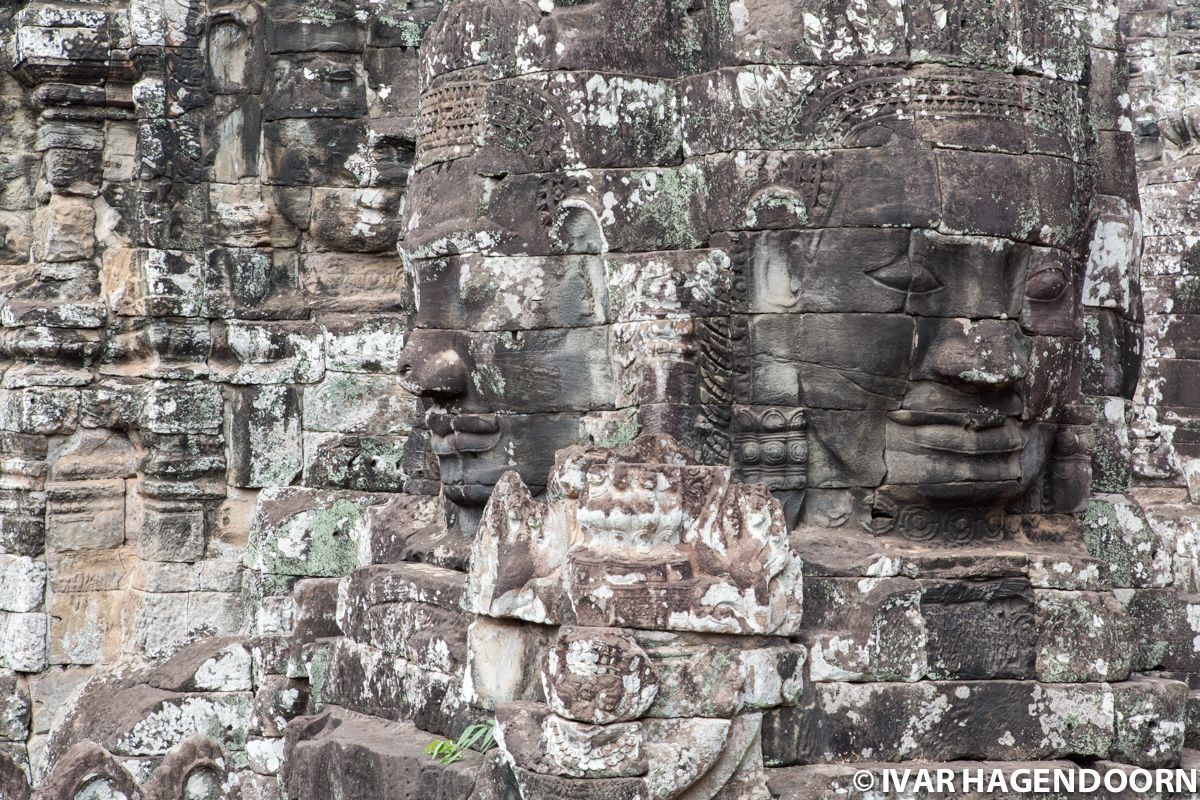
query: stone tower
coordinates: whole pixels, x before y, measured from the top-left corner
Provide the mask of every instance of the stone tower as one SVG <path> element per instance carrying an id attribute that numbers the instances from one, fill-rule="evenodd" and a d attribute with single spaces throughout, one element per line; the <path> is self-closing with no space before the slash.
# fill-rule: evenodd
<path id="1" fill-rule="evenodd" d="M 1003 778 L 1034 767 L 1118 774 L 1189 763 L 1197 736 L 1197 484 L 1191 290 L 1192 10 L 1185 6 L 1017 0 L 355 0 L 28 2 L 0 7 L 0 270 L 0 796 L 20 798 L 389 798 L 723 800 L 871 798 L 886 769 L 984 767 Z M 430 757 L 427 743 L 479 733 L 453 760 Z"/>

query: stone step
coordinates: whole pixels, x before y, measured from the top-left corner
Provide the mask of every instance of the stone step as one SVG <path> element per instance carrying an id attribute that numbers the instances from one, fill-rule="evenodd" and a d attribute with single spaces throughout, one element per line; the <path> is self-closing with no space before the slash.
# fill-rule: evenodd
<path id="1" fill-rule="evenodd" d="M 251 569 L 265 575 L 316 578 L 342 577 L 354 569 L 370 551 L 371 525 L 369 511 L 389 502 L 389 496 L 385 494 L 288 486 L 264 488 L 259 497 L 246 551 L 245 562 Z"/>
<path id="2" fill-rule="evenodd" d="M 259 605 L 257 621 L 260 634 L 253 642 L 257 669 L 267 674 L 286 674 L 296 678 L 304 675 L 304 652 L 312 643 L 339 636 L 342 632 L 336 619 L 339 578 L 308 578 L 296 581 L 287 596 L 274 595 L 263 598 Z"/>
<path id="3" fill-rule="evenodd" d="M 395 498 L 390 502 L 372 509 L 369 518 L 372 562 L 383 564 L 402 562 L 422 562 L 454 570 L 467 571 L 472 539 L 457 530 L 448 530 L 441 516 L 441 507 L 436 497 L 404 495 Z"/>
<path id="4" fill-rule="evenodd" d="M 484 758 L 469 750 L 461 760 L 449 766 L 440 763 L 425 752 L 426 745 L 436 737 L 420 730 L 410 723 L 390 721 L 334 707 L 316 716 L 296 719 L 288 728 L 283 775 L 289 796 L 297 798 L 370 798 L 374 800 L 463 800 L 471 795 L 477 770 Z"/>
<path id="5" fill-rule="evenodd" d="M 1050 682 L 1124 681 L 1132 670 L 1137 653 L 1127 644 L 1136 638 L 1128 613 L 1111 593 L 1033 588 L 1027 578 L 1014 576 L 988 580 L 963 580 L 810 576 L 807 580 L 804 625 L 811 654 L 811 679 L 818 681 L 1029 678 Z"/>
<path id="6" fill-rule="evenodd" d="M 776 709 L 764 713 L 762 742 L 765 762 L 772 766 L 821 763 L 920 760 L 950 761 L 959 759 L 1017 761 L 1074 757 L 1111 760 L 1147 767 L 1177 764 L 1184 742 L 1184 707 L 1188 692 L 1186 684 L 1168 680 L 1143 678 L 1115 683 L 1052 684 L 1029 681 L 928 681 L 912 683 L 811 683 L 797 707 Z"/>
<path id="7" fill-rule="evenodd" d="M 339 578 L 316 578 L 300 580 L 294 587 L 291 595 L 293 602 L 294 625 L 290 634 L 292 641 L 298 644 L 309 642 L 322 638 L 339 635 L 341 630 L 336 619 L 339 582 Z"/>
<path id="8" fill-rule="evenodd" d="M 227 752 L 245 751 L 248 732 L 258 727 L 255 722 L 254 696 L 251 691 L 233 692 L 198 691 L 176 692 L 154 688 L 144 675 L 116 673 L 84 688 L 88 702 L 76 705 L 52 734 L 49 746 L 51 761 L 58 760 L 74 743 L 91 741 L 117 757 L 161 757 L 188 738 L 198 734 L 207 737 Z"/>
<path id="9" fill-rule="evenodd" d="M 1120 589 L 1115 592 L 1136 624 L 1133 640 L 1138 643 L 1138 658 L 1135 668 L 1141 670 L 1166 670 L 1196 673 L 1200 671 L 1200 648 L 1197 644 L 1197 632 L 1193 626 L 1200 625 L 1200 595 L 1184 593 L 1173 588 L 1161 589 L 1146 588 L 1142 589 Z"/>
<path id="10" fill-rule="evenodd" d="M 389 564 L 377 564 L 355 570 L 348 578 L 347 590 L 356 600 L 360 598 L 368 605 L 392 602 L 419 602 L 450 609 L 458 609 L 467 578 L 465 572 L 420 562 L 398 562 Z"/>
<path id="11" fill-rule="evenodd" d="M 461 673 L 453 675 L 433 670 L 383 650 L 342 637 L 329 641 L 321 667 L 325 672 L 319 693 L 314 685 L 314 699 L 319 707 L 330 704 L 386 719 L 411 721 L 421 729 L 454 736 L 469 724 L 479 721 L 482 713 L 463 702 Z M 310 680 L 314 670 L 310 664 Z"/>
<path id="12" fill-rule="evenodd" d="M 904 762 L 895 763 L 865 762 L 854 764 L 823 764 L 767 769 L 767 782 L 774 800 L 873 800 L 880 797 L 919 797 L 923 800 L 1059 800 L 1064 797 L 1088 797 L 1100 800 L 1190 800 L 1198 795 L 1190 792 L 1170 793 L 1129 788 L 1128 783 L 1133 768 L 1129 765 L 1103 761 L 1089 763 L 1085 767 L 1096 772 L 1102 784 L 1098 790 L 1082 792 L 1041 791 L 1029 784 L 1039 772 L 1049 773 L 1046 780 L 1054 781 L 1056 772 L 1065 775 L 1072 773 L 1077 786 L 1084 778 L 1079 772 L 1081 765 L 1070 760 L 1007 762 L 996 761 Z M 1200 752 L 1185 750 L 1180 768 L 1187 770 L 1200 766 Z M 884 772 L 890 772 L 888 787 L 896 788 L 895 781 L 907 779 L 910 794 L 884 790 Z M 1105 787 L 1104 782 L 1109 771 L 1125 771 L 1124 783 L 1118 777 L 1109 778 L 1114 791 Z M 922 786 L 915 783 L 921 771 L 930 776 Z M 942 789 L 936 788 L 939 774 L 944 775 Z M 980 779 L 984 785 L 983 791 L 978 789 Z"/>
<path id="13" fill-rule="evenodd" d="M 471 618 L 460 608 L 460 600 L 467 581 L 464 573 L 427 564 L 409 562 L 385 565 L 375 565 L 357 570 L 345 579 L 339 590 L 338 621 L 343 632 L 355 641 L 404 658 L 422 668 L 450 674 L 460 674 L 466 665 L 467 633 Z"/>
<path id="14" fill-rule="evenodd" d="M 231 692 L 248 691 L 252 690 L 252 654 L 248 642 L 242 637 L 209 637 L 182 649 L 157 667 L 145 680 L 147 685 L 170 692 Z"/>
<path id="15" fill-rule="evenodd" d="M 1020 533 L 996 546 L 964 546 L 952 550 L 852 531 L 847 527 L 839 537 L 830 537 L 828 528 L 800 528 L 789 535 L 791 546 L 802 559 L 805 579 L 817 577 L 934 579 L 984 581 L 1015 577 L 1026 578 L 1034 588 L 1092 591 L 1112 588 L 1111 571 L 1107 563 L 1084 552 L 1081 545 L 1072 548 L 1059 542 L 1030 541 Z M 1076 541 L 1082 536 L 1076 531 L 1063 531 L 1069 541 Z"/>

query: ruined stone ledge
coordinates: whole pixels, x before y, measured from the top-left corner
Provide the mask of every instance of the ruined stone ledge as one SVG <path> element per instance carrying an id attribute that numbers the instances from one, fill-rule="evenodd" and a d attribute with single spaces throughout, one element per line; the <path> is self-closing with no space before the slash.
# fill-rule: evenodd
<path id="1" fill-rule="evenodd" d="M 855 785 L 855 775 L 865 771 L 869 773 L 874 787 L 882 787 L 885 769 L 902 776 L 906 769 L 914 777 L 918 770 L 949 770 L 954 773 L 954 781 L 961 782 L 964 773 L 977 774 L 981 771 L 986 784 L 992 773 L 1002 773 L 1008 792 L 966 791 L 936 791 L 919 793 L 922 800 L 1057 800 L 1064 796 L 1060 793 L 1012 791 L 1015 774 L 1019 770 L 1076 771 L 1082 766 L 1071 760 L 1017 762 L 977 761 L 878 763 L 810 765 L 766 770 L 769 790 L 775 800 L 872 800 L 879 797 L 895 796 L 875 788 L 862 789 Z M 1165 800 L 1173 798 L 1195 797 L 1190 794 L 1126 791 L 1112 792 L 1102 788 L 1099 792 L 1085 794 L 1096 800 Z M 1128 765 L 1098 760 L 1087 765 L 1102 776 L 1111 770 L 1131 770 Z M 1200 766 L 1200 756 L 1194 751 L 1185 751 L 1181 769 L 1189 770 Z"/>
<path id="2" fill-rule="evenodd" d="M 1061 532 L 1070 544 L 1058 544 L 1031 541 L 1021 534 L 1010 535 L 998 545 L 957 547 L 950 549 L 889 537 L 879 537 L 851 528 L 849 522 L 845 528 L 835 529 L 805 527 L 792 532 L 789 538 L 793 549 L 802 557 L 805 576 L 882 578 L 893 577 L 940 579 L 994 579 L 1025 576 L 1034 588 L 1092 591 L 1112 588 L 1109 565 L 1090 555 L 1077 543 L 1080 536 L 1068 527 Z"/>
<path id="3" fill-rule="evenodd" d="M 1131 616 L 1113 593 L 1034 589 L 1028 579 L 1019 576 L 973 581 L 932 579 L 809 577 L 806 583 L 805 629 L 812 656 L 811 680 L 822 681 L 1030 678 L 1055 684 L 1128 679 L 1136 657 L 1127 643 L 1137 638 Z"/>
<path id="4" fill-rule="evenodd" d="M 1109 759 L 1148 768 L 1178 764 L 1184 741 L 1184 717 L 1188 688 L 1184 682 L 1142 678 L 1117 683 L 1046 684 L 1029 681 L 938 681 L 911 683 L 814 683 L 798 706 L 765 712 L 763 720 L 763 754 L 767 765 L 782 766 L 809 763 L 969 759 L 1015 761 L 1067 758 Z"/>
<path id="5" fill-rule="evenodd" d="M 425 754 L 425 746 L 435 737 L 406 722 L 395 722 L 367 716 L 332 706 L 318 716 L 298 719 L 288 728 L 286 756 L 283 776 L 289 795 L 298 798 L 340 797 L 379 800 L 463 800 L 469 796 L 475 781 L 474 775 L 482 760 L 478 754 L 468 751 L 461 761 L 446 767 Z"/>
<path id="6" fill-rule="evenodd" d="M 422 729 L 450 736 L 456 735 L 471 723 L 479 721 L 479 713 L 461 701 L 461 678 L 424 668 L 403 658 L 346 638 L 336 638 L 330 644 L 327 654 L 317 659 L 316 672 L 327 668 L 325 675 L 314 674 L 314 663 L 307 667 L 310 682 L 314 687 L 314 697 L 321 705 L 332 704 L 381 718 L 410 720 Z"/>

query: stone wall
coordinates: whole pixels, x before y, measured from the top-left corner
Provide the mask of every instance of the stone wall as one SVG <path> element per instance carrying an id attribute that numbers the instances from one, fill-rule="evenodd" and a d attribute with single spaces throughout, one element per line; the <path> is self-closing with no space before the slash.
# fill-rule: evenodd
<path id="1" fill-rule="evenodd" d="M 1130 81 L 1129 115 L 1136 148 L 1139 187 L 1145 223 L 1142 280 L 1145 314 L 1144 363 L 1134 403 L 1134 496 L 1150 528 L 1169 548 L 1174 587 L 1185 593 L 1175 597 L 1163 590 L 1138 590 L 1131 604 L 1147 632 L 1144 641 L 1163 643 L 1165 621 L 1198 607 L 1194 572 L 1200 531 L 1200 483 L 1200 380 L 1196 375 L 1199 308 L 1193 298 L 1200 287 L 1200 268 L 1196 259 L 1200 219 L 1197 215 L 1200 181 L 1200 157 L 1197 150 L 1197 114 L 1200 109 L 1200 83 L 1195 48 L 1200 38 L 1200 19 L 1191 3 L 1123 3 L 1122 30 L 1128 41 Z"/>
<path id="2" fill-rule="evenodd" d="M 289 620 L 279 601 L 298 581 L 345 574 L 355 562 L 356 523 L 365 509 L 428 478 L 421 447 L 405 462 L 415 403 L 395 376 L 413 301 L 395 250 L 400 204 L 413 151 L 416 110 L 416 45 L 437 4 L 180 3 L 151 1 L 126 4 L 19 3 L 0 8 L 0 320 L 0 663 L 5 672 L 3 751 L 36 777 L 44 770 L 49 732 L 62 718 L 73 690 L 121 660 L 165 657 L 199 638 L 275 630 Z M 308 551 L 246 552 L 260 495 L 266 519 L 278 508 L 310 517 L 323 538 Z"/>
<path id="3" fill-rule="evenodd" d="M 1140 765 L 1172 764 L 1200 739 L 1195 619 L 1200 610 L 1200 387 L 1195 378 L 1200 297 L 1195 10 L 1187 4 L 1127 3 L 1119 28 L 1130 45 L 1126 61 L 1110 14 L 1093 39 L 1091 85 L 1106 85 L 1117 104 L 1092 110 L 1108 156 L 1099 179 L 1110 191 L 1083 290 L 1088 361 L 1081 384 L 1095 413 L 1091 496 L 1037 532 L 1007 530 L 1010 547 L 992 552 L 898 550 L 835 524 L 842 485 L 814 486 L 797 533 L 753 490 L 727 490 L 768 521 L 732 514 L 703 545 L 714 551 L 743 538 L 804 570 L 747 577 L 739 592 L 765 585 L 805 606 L 776 618 L 752 604 L 746 624 L 728 625 L 698 596 L 675 624 L 638 606 L 588 617 L 575 583 L 593 562 L 567 559 L 529 524 L 572 527 L 579 512 L 610 522 L 589 546 L 604 554 L 623 551 L 629 518 L 666 508 L 633 490 L 591 505 L 569 491 L 543 505 L 510 480 L 491 506 L 475 543 L 443 524 L 439 475 L 401 354 L 417 311 L 408 263 L 396 253 L 410 172 L 418 158 L 421 40 L 443 5 L 432 0 L 72 3 L 37 0 L 0 6 L 0 684 L 0 797 L 88 798 L 534 798 L 603 791 L 623 797 L 680 793 L 695 774 L 652 780 L 677 762 L 719 766 L 721 797 L 821 797 L 844 790 L 849 768 L 882 762 L 1085 758 Z M 543 659 L 575 647 L 652 671 L 660 686 L 618 714 L 557 689 L 575 679 Z M 730 476 L 661 441 L 584 457 L 599 474 L 650 476 L 665 496 Z M 447 767 L 423 754 L 425 742 L 495 717 L 507 760 L 471 753 Z M 730 569 L 696 543 L 705 506 L 690 496 L 667 558 L 717 582 Z M 1130 148 L 1136 148 L 1146 241 L 1140 282 L 1121 222 L 1138 201 L 1127 191 Z M 523 478 L 536 489 L 562 481 L 571 464 L 522 456 Z M 772 3 L 731 3 L 760 15 L 751 61 L 772 50 Z M 633 437 L 625 411 L 595 423 L 596 441 L 617 446 Z M 874 3 L 876 29 L 849 38 L 867 51 L 886 40 L 891 4 Z M 943 722 L 966 719 L 1003 725 L 1010 735 L 946 735 Z M 650 367 L 630 378 L 631 393 L 678 390 Z M 582 58 L 657 58 L 652 48 L 603 50 L 585 42 Z M 952 18 L 970 26 L 987 4 L 959 3 Z M 454 197 L 463 185 L 426 180 L 430 193 Z M 496 40 L 457 43 L 468 62 Z M 529 16 L 550 15 L 555 3 L 518 3 Z M 523 119 L 510 107 L 490 108 L 504 125 Z M 459 99 L 450 92 L 439 112 L 453 123 Z M 694 417 L 679 416 L 672 432 L 686 437 Z M 1087 447 L 1064 458 L 1086 472 Z M 512 228 L 520 228 L 537 209 L 517 209 Z M 657 152 L 631 135 L 637 159 Z M 538 37 L 504 27 L 525 48 Z M 505 157 L 540 164 L 547 151 Z M 552 597 L 553 614 L 528 610 Z M 590 767 L 569 756 L 597 753 Z"/>
<path id="4" fill-rule="evenodd" d="M 1137 397 L 1138 415 L 1136 467 L 1139 482 L 1149 486 L 1188 488 L 1192 502 L 1200 501 L 1197 478 L 1200 463 L 1195 372 L 1198 309 L 1193 299 L 1197 290 L 1197 216 L 1197 116 L 1200 111 L 1200 66 L 1194 52 L 1200 31 L 1195 9 L 1186 3 L 1126 3 L 1122 26 L 1128 41 L 1131 82 L 1129 115 L 1137 153 L 1140 189 L 1146 225 L 1142 266 L 1146 317 L 1145 363 Z"/>

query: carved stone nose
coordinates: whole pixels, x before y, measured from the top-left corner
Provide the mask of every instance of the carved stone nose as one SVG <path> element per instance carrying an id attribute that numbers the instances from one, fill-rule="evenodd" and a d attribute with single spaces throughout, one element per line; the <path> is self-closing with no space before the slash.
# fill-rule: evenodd
<path id="1" fill-rule="evenodd" d="M 413 332 L 403 350 L 399 371 L 401 383 L 407 390 L 420 397 L 441 400 L 455 399 L 466 395 L 468 388 L 467 365 L 458 345 L 450 333 L 417 330 Z"/>
<path id="2" fill-rule="evenodd" d="M 1006 320 L 981 320 L 947 319 L 943 320 L 923 320 L 918 327 L 917 356 L 914 363 L 914 378 L 963 384 L 984 389 L 997 389 L 1011 386 L 1024 379 L 1028 372 L 1028 344 L 1026 338 L 1014 322 Z"/>

